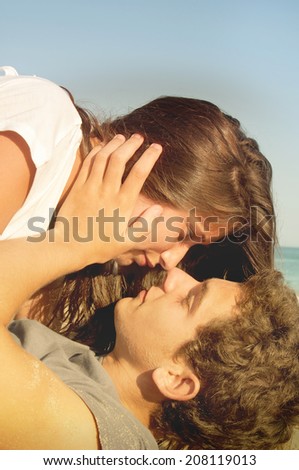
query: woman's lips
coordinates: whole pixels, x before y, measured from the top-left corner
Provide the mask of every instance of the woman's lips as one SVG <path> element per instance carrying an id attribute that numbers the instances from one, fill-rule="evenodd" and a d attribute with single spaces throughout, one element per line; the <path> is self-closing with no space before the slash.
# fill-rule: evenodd
<path id="1" fill-rule="evenodd" d="M 137 255 L 139 256 L 134 259 L 135 263 L 139 265 L 140 266 L 146 266 L 147 264 L 147 260 L 145 254 L 139 254 L 141 255 Z"/>
<path id="2" fill-rule="evenodd" d="M 155 267 L 154 266 L 154 264 L 149 260 L 145 254 L 141 254 L 136 257 L 135 262 L 137 264 L 140 266 L 147 266 L 151 268 Z"/>
<path id="3" fill-rule="evenodd" d="M 141 253 L 134 257 L 134 262 L 140 266 L 147 266 L 151 268 L 153 268 L 155 267 L 157 263 L 153 263 L 147 256 L 145 253 Z"/>

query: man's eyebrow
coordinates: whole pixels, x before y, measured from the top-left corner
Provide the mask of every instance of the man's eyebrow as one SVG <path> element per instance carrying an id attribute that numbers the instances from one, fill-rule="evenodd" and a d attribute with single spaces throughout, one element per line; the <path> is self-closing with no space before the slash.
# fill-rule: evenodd
<path id="1" fill-rule="evenodd" d="M 209 280 L 204 280 L 197 289 L 195 293 L 194 291 L 195 298 L 192 304 L 191 310 L 193 311 L 196 309 L 198 309 L 202 302 L 208 290 Z M 189 293 L 192 294 L 192 291 Z"/>

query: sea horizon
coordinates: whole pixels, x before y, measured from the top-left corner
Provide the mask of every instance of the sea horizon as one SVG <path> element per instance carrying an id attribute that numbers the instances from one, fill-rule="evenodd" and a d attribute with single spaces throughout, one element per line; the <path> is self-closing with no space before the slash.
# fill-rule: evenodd
<path id="1" fill-rule="evenodd" d="M 294 289 L 299 297 L 299 247 L 289 246 L 278 246 L 275 250 L 275 267 L 282 272 L 285 277 L 287 283 L 290 287 Z"/>

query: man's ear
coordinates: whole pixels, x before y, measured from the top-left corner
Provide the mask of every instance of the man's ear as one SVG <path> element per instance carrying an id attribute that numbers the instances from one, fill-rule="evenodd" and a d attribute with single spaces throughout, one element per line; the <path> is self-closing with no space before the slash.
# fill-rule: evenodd
<path id="1" fill-rule="evenodd" d="M 200 387 L 200 381 L 194 373 L 188 366 L 181 364 L 174 364 L 170 365 L 165 365 L 154 370 L 152 376 L 154 383 L 164 397 L 170 399 L 180 401 L 186 401 L 192 399 L 198 394 Z"/>

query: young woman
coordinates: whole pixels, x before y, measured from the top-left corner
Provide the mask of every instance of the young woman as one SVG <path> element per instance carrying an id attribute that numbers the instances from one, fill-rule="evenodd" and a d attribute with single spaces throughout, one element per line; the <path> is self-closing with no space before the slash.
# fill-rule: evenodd
<path id="1" fill-rule="evenodd" d="M 120 118 L 101 124 L 85 110 L 75 106 L 66 91 L 46 80 L 35 77 L 19 77 L 13 69 L 5 68 L 6 75 L 0 79 L 1 118 L 0 127 L 1 202 L 1 227 L 3 239 L 36 234 L 36 227 L 47 229 L 55 208 L 59 210 L 75 180 L 83 160 L 96 144 L 109 142 L 108 153 L 115 163 L 115 172 L 124 152 L 133 157 L 128 160 L 124 177 L 128 175 L 134 164 L 153 142 L 164 147 L 161 156 L 144 182 L 141 192 L 131 208 L 131 217 L 143 217 L 147 222 L 155 220 L 142 243 L 138 240 L 132 247 L 115 258 L 119 266 L 124 266 L 118 276 L 111 274 L 110 266 L 98 264 L 62 279 L 39 293 L 38 313 L 31 307 L 31 314 L 51 324 L 53 309 L 58 330 L 63 323 L 65 330 L 76 321 L 84 322 L 96 308 L 106 305 L 129 293 L 131 287 L 144 282 L 145 272 L 157 265 L 168 270 L 183 260 L 182 266 L 198 279 L 216 276 L 241 281 L 250 274 L 273 265 L 273 242 L 275 238 L 274 212 L 270 189 L 271 179 L 271 167 L 254 140 L 247 138 L 240 128 L 239 122 L 223 113 L 217 106 L 205 101 L 171 97 L 160 98 Z M 112 141 L 118 144 L 111 150 L 110 138 L 119 135 L 125 136 Z M 87 195 L 87 204 L 93 204 L 92 195 Z M 135 268 L 130 271 L 132 262 Z"/>

